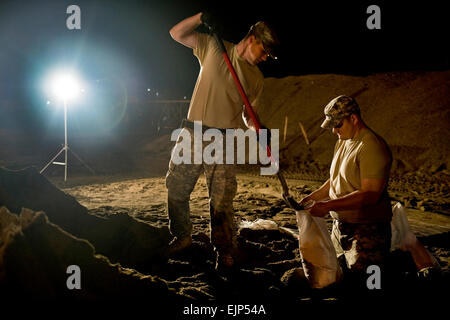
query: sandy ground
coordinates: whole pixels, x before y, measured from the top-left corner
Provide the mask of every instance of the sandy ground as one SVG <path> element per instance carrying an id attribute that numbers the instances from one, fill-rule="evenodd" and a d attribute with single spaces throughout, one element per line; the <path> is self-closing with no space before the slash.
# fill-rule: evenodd
<path id="1" fill-rule="evenodd" d="M 74 197 L 93 214 L 100 215 L 121 212 L 125 212 L 137 219 L 159 226 L 168 225 L 168 220 L 165 210 L 167 193 L 163 177 L 151 178 L 133 179 L 115 182 L 97 183 L 63 188 L 63 190 Z M 259 218 L 273 220 L 280 226 L 295 229 L 297 228 L 296 220 L 294 211 L 286 207 L 280 196 L 281 188 L 277 179 L 266 177 L 241 174 L 238 178 L 238 190 L 234 202 L 236 223 L 243 221 L 253 221 Z M 431 239 L 435 236 L 443 235 L 447 237 L 450 230 L 450 216 L 409 208 L 408 213 L 408 219 L 412 230 L 416 236 L 427 244 L 427 239 Z M 194 233 L 202 233 L 209 234 L 209 219 L 207 191 L 205 179 L 201 176 L 191 196 L 191 217 L 194 227 Z M 319 187 L 321 183 L 317 181 L 309 181 L 293 179 L 286 179 L 293 194 L 298 199 Z M 444 270 L 448 270 L 450 260 L 448 244 L 441 244 L 431 243 L 427 247 L 438 259 Z"/>

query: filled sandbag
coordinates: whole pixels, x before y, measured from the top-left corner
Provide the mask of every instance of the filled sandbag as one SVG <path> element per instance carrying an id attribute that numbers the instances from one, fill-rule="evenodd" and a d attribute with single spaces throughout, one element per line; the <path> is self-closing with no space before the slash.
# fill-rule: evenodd
<path id="1" fill-rule="evenodd" d="M 312 288 L 323 288 L 337 282 L 342 276 L 342 271 L 339 265 L 334 247 L 324 218 L 311 216 L 309 212 L 305 210 L 297 210 L 296 214 L 299 233 L 299 247 L 303 268 L 306 276 Z"/>
<path id="2" fill-rule="evenodd" d="M 409 251 L 417 267 L 418 271 L 428 268 L 433 268 L 440 269 L 440 266 L 436 259 L 423 245 L 416 237 L 410 228 L 407 216 L 407 210 L 399 201 L 392 207 L 393 215 L 391 222 L 392 237 L 391 240 L 391 251 L 398 249 L 405 251 Z"/>

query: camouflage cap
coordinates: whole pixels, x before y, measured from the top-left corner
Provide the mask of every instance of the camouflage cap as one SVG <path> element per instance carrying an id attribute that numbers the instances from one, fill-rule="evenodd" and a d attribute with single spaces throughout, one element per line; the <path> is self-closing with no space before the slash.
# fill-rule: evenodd
<path id="1" fill-rule="evenodd" d="M 331 129 L 337 126 L 341 120 L 348 116 L 355 113 L 360 115 L 360 110 L 358 105 L 356 101 L 352 98 L 344 95 L 340 95 L 329 102 L 324 109 L 324 113 L 326 118 L 321 125 L 322 128 L 327 129 Z"/>
<path id="2" fill-rule="evenodd" d="M 279 41 L 274 31 L 265 21 L 260 21 L 255 24 L 251 26 L 248 35 L 253 34 L 258 40 L 262 42 L 264 49 L 271 58 L 277 59 L 275 52 L 276 47 L 279 46 Z"/>

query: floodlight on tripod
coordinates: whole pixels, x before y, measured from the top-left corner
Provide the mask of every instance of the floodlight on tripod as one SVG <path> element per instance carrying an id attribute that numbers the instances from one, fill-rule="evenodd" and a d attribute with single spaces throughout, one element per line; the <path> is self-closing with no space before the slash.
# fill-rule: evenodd
<path id="1" fill-rule="evenodd" d="M 51 92 L 54 97 L 63 102 L 64 112 L 64 144 L 61 150 L 44 166 L 40 172 L 42 174 L 51 164 L 64 166 L 64 181 L 67 181 L 68 157 L 68 150 L 87 168 L 94 174 L 94 170 L 89 167 L 68 145 L 67 122 L 67 118 L 68 100 L 74 99 L 81 90 L 79 83 L 74 75 L 69 73 L 62 73 L 58 74 L 51 78 L 50 84 L 51 88 Z M 55 161 L 64 151 L 64 162 Z"/>

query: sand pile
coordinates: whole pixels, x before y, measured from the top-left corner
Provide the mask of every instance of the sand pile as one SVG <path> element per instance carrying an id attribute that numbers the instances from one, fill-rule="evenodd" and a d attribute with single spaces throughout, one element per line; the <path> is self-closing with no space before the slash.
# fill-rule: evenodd
<path id="1" fill-rule="evenodd" d="M 262 101 L 258 109 L 261 120 L 267 127 L 280 130 L 280 153 L 282 169 L 294 173 L 301 173 L 303 177 L 321 179 L 326 178 L 331 160 L 336 137 L 330 131 L 319 128 L 323 118 L 323 108 L 333 98 L 342 94 L 350 95 L 358 101 L 362 111 L 362 115 L 368 126 L 384 137 L 392 150 L 394 158 L 392 175 L 402 175 L 412 172 L 421 171 L 426 175 L 444 174 L 444 180 L 448 179 L 450 162 L 450 137 L 447 133 L 450 120 L 450 70 L 442 72 L 394 72 L 370 75 L 365 77 L 329 74 L 321 75 L 292 76 L 284 78 L 266 78 Z M 163 162 L 157 167 L 165 174 L 170 156 L 170 150 L 173 145 L 168 134 L 150 142 L 141 143 L 139 147 L 142 168 L 156 168 L 156 163 Z M 284 136 L 286 116 L 287 117 L 286 138 Z M 306 133 L 302 132 L 301 125 Z"/>
<path id="2" fill-rule="evenodd" d="M 126 269 L 117 264 L 113 264 L 104 256 L 95 254 L 95 249 L 88 241 L 74 237 L 49 221 L 45 213 L 24 209 L 18 214 L 10 213 L 6 207 L 0 207 L 0 285 L 2 296 L 10 301 L 33 299 L 46 300 L 50 299 L 55 300 L 77 302 L 97 302 L 103 299 L 119 299 L 123 302 L 134 299 L 144 298 L 153 304 L 155 308 L 169 300 L 180 303 L 188 301 L 188 297 L 176 294 L 175 290 L 169 288 L 166 281 L 156 277 L 141 274 L 131 269 Z M 74 285 L 78 280 L 68 279 L 75 273 L 67 268 L 72 265 L 80 267 L 79 289 L 69 289 L 67 283 Z"/>
<path id="3" fill-rule="evenodd" d="M 97 252 L 106 256 L 113 262 L 119 262 L 126 267 L 130 266 L 141 271 L 152 271 L 154 261 L 159 260 L 171 238 L 167 227 L 157 227 L 137 220 L 124 213 L 119 213 L 111 215 L 106 218 L 92 215 L 71 196 L 66 194 L 51 183 L 34 168 L 30 168 L 18 171 L 11 171 L 0 168 L 0 205 L 6 206 L 11 212 L 19 212 L 23 208 L 28 208 L 37 211 L 44 211 L 48 217 L 50 221 L 74 236 L 87 240 L 93 244 Z"/>
<path id="4" fill-rule="evenodd" d="M 394 158 L 393 171 L 400 173 L 420 169 L 424 169 L 432 173 L 448 169 L 450 164 L 450 138 L 448 134 L 450 119 L 450 71 L 442 72 L 397 72 L 378 74 L 362 77 L 329 74 L 322 75 L 293 76 L 279 79 L 265 78 L 265 90 L 259 112 L 262 122 L 270 128 L 280 128 L 280 142 L 281 156 L 285 165 L 292 169 L 305 170 L 309 169 L 314 171 L 314 167 L 327 168 L 331 160 L 336 136 L 326 130 L 321 129 L 320 125 L 323 120 L 323 108 L 333 98 L 342 94 L 350 95 L 358 101 L 362 111 L 362 115 L 369 127 L 384 137 L 392 149 Z M 303 126 L 310 144 L 308 145 L 300 128 L 300 122 Z M 288 117 L 286 142 L 284 140 L 285 117 Z"/>

